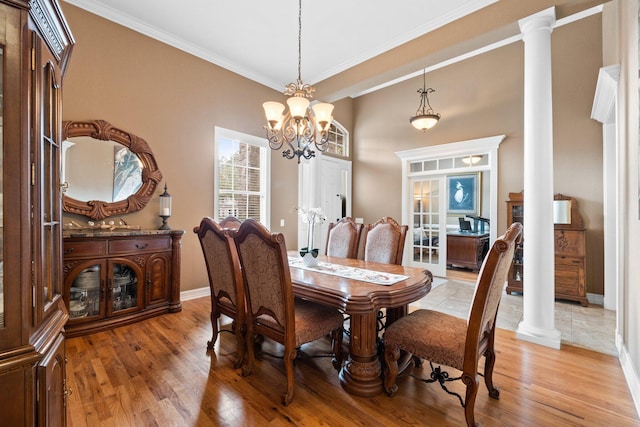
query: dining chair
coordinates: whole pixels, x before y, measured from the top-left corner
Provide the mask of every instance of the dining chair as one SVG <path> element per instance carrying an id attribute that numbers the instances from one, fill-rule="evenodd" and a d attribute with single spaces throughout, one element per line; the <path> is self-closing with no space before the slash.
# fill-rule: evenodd
<path id="1" fill-rule="evenodd" d="M 371 261 L 383 263 L 401 265 L 408 226 L 406 225 L 401 225 L 391 217 L 383 217 L 372 224 L 367 224 L 365 228 L 365 239 L 363 249 L 365 261 Z"/>
<path id="2" fill-rule="evenodd" d="M 247 374 L 252 373 L 255 357 L 253 344 L 257 335 L 271 339 L 283 345 L 287 386 L 281 402 L 287 406 L 293 398 L 294 381 L 293 362 L 297 355 L 298 349 L 304 344 L 331 335 L 334 356 L 333 365 L 338 371 L 341 367 L 343 358 L 342 349 L 342 332 L 343 316 L 341 312 L 334 308 L 294 297 L 284 235 L 280 233 L 271 233 L 260 223 L 252 219 L 246 219 L 242 224 L 234 237 L 238 251 L 245 288 L 247 311 L 246 347 L 247 351 L 246 367 L 243 371 Z"/>
<path id="3" fill-rule="evenodd" d="M 474 419 L 474 407 L 479 385 L 478 363 L 481 357 L 485 356 L 484 379 L 490 398 L 499 399 L 499 390 L 494 386 L 492 376 L 495 361 L 494 338 L 497 313 L 504 285 L 513 256 L 515 246 L 522 233 L 522 224 L 514 223 L 495 241 L 485 258 L 479 274 L 468 318 L 465 319 L 433 310 L 421 309 L 399 319 L 387 326 L 384 336 L 384 389 L 389 396 L 393 396 L 397 390 L 398 360 L 402 350 L 413 355 L 414 360 L 428 359 L 432 370 L 430 378 L 421 380 L 428 383 L 437 381 L 447 393 L 457 396 L 465 411 L 467 426 L 477 426 Z M 459 395 L 447 389 L 445 383 L 461 379 L 466 386 L 466 395 L 464 399 Z M 450 366 L 462 372 L 459 377 L 453 378 L 439 366 L 434 368 L 434 364 Z"/>
<path id="4" fill-rule="evenodd" d="M 363 228 L 363 224 L 358 224 L 350 217 L 345 217 L 334 223 L 330 223 L 328 227 L 326 250 L 326 255 L 329 256 L 345 258 L 357 258 L 361 233 Z"/>
<path id="5" fill-rule="evenodd" d="M 232 330 L 235 334 L 237 339 L 238 357 L 234 365 L 236 369 L 242 366 L 245 353 L 245 345 L 244 330 L 246 326 L 245 317 L 245 299 L 243 282 L 238 255 L 231 233 L 231 229 L 224 229 L 211 218 L 206 217 L 201 220 L 200 225 L 195 227 L 193 231 L 197 234 L 202 248 L 208 275 L 211 298 L 211 313 L 210 317 L 213 330 L 212 339 L 207 342 L 207 349 L 213 349 L 219 332 L 219 322 L 221 313 L 233 319 Z M 229 226 L 233 221 L 227 221 Z"/>

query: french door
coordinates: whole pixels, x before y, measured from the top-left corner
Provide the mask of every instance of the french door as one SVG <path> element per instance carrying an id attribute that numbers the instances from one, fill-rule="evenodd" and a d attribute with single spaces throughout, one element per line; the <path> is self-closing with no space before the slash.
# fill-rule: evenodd
<path id="1" fill-rule="evenodd" d="M 410 233 L 412 246 L 410 257 L 410 265 L 414 266 L 425 267 L 431 271 L 435 276 L 446 276 L 446 234 L 447 228 L 445 175 L 416 178 L 411 180 L 412 204 L 410 215 Z"/>

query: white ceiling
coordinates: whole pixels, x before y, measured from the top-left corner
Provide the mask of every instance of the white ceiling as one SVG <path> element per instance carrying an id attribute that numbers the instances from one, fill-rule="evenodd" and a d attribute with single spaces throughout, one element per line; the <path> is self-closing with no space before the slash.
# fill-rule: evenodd
<path id="1" fill-rule="evenodd" d="M 298 61 L 298 0 L 64 0 L 69 3 L 180 49 L 279 91 L 288 83 L 296 80 Z M 493 3 L 498 0 L 307 0 L 302 2 L 302 80 L 306 83 L 315 84 L 375 56 Z"/>

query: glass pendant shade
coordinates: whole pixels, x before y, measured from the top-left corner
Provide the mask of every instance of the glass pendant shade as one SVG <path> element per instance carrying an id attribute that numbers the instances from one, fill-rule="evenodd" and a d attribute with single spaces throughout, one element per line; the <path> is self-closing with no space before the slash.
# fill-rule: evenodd
<path id="1" fill-rule="evenodd" d="M 271 101 L 263 103 L 263 108 L 270 128 L 274 130 L 279 130 L 282 124 L 283 120 L 283 114 L 285 106 L 278 102 Z"/>
<path id="2" fill-rule="evenodd" d="M 314 113 L 316 122 L 317 122 L 321 129 L 321 131 L 327 131 L 332 120 L 333 119 L 332 114 L 334 107 L 332 104 L 326 103 L 318 103 L 313 105 L 312 109 Z"/>
<path id="3" fill-rule="evenodd" d="M 305 115 L 310 102 L 306 97 L 296 96 L 292 96 L 287 99 L 287 104 L 289 108 L 290 113 L 293 118 L 298 120 L 302 119 Z"/>
<path id="4" fill-rule="evenodd" d="M 474 165 L 479 162 L 482 158 L 482 156 L 474 155 L 469 155 L 471 156 L 464 157 L 462 160 L 462 162 L 468 165 Z"/>
<path id="5" fill-rule="evenodd" d="M 417 129 L 422 131 L 427 130 L 435 126 L 440 118 L 440 116 L 435 114 L 427 114 L 423 115 L 413 116 L 410 121 L 413 126 Z"/>

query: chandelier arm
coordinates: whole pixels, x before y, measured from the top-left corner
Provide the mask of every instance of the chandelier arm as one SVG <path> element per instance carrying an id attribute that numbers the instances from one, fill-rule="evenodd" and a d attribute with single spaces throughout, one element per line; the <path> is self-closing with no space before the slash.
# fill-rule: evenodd
<path id="1" fill-rule="evenodd" d="M 277 131 L 271 130 L 267 128 L 267 138 L 269 145 L 270 149 L 274 150 L 278 150 L 282 147 L 283 143 L 283 142 L 282 138 L 278 138 L 278 134 Z"/>
<path id="2" fill-rule="evenodd" d="M 311 124 L 313 128 L 310 139 L 314 144 L 317 149 L 322 152 L 326 151 L 328 147 L 328 136 L 329 136 L 327 131 L 317 130 L 321 128 L 313 115 L 309 115 Z M 320 135 L 320 140 L 317 139 L 318 135 Z"/>

